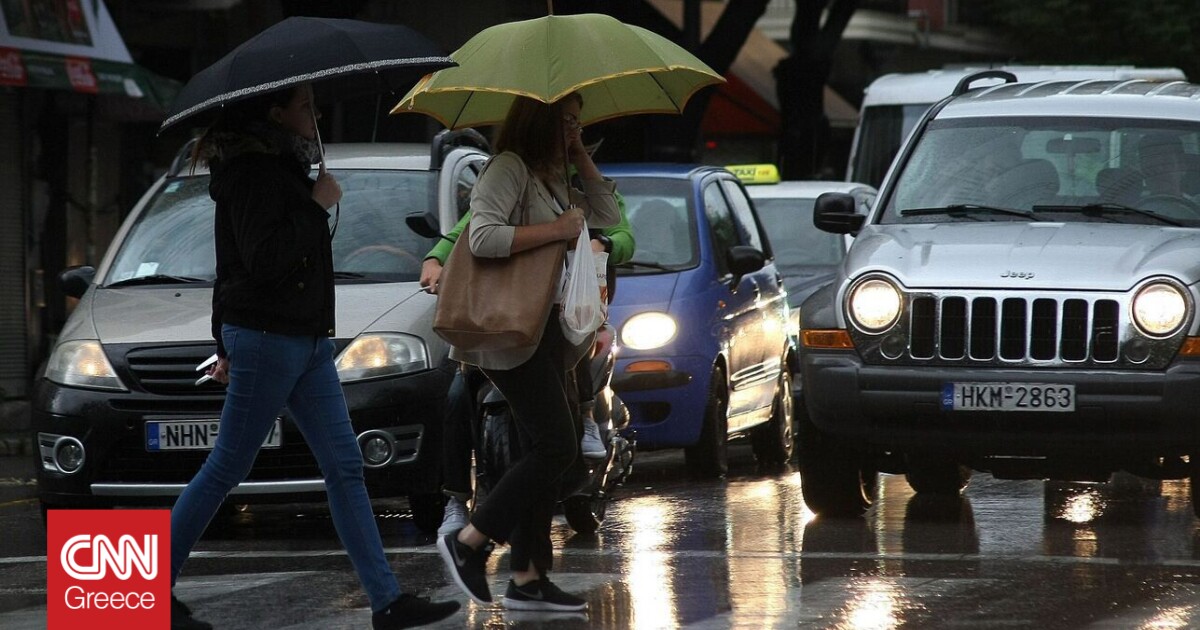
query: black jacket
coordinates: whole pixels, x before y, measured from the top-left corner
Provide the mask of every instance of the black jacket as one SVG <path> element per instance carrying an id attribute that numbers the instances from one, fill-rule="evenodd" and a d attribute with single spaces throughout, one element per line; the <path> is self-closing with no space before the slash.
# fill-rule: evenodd
<path id="1" fill-rule="evenodd" d="M 227 324 L 288 335 L 332 336 L 335 332 L 333 263 L 327 211 L 310 198 L 314 182 L 308 176 L 308 167 L 290 155 L 248 150 L 212 165 L 210 195 L 216 203 L 215 236 L 217 276 L 213 295 L 212 332 L 218 343 L 218 355 L 225 356 L 220 326 Z"/>

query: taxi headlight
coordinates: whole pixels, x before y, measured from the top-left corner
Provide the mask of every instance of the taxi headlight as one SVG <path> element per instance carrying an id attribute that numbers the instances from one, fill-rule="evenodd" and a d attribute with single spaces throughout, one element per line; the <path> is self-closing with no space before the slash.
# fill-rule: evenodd
<path id="1" fill-rule="evenodd" d="M 106 356 L 98 340 L 72 340 L 57 345 L 47 363 L 45 375 L 48 380 L 62 385 L 98 389 L 127 391 Z"/>
<path id="2" fill-rule="evenodd" d="M 658 348 L 664 346 L 675 338 L 677 331 L 677 324 L 671 316 L 660 312 L 647 312 L 633 316 L 622 327 L 621 338 L 624 345 L 632 349 L 645 350 Z"/>
<path id="3" fill-rule="evenodd" d="M 884 331 L 895 323 L 901 313 L 902 301 L 900 292 L 891 282 L 878 278 L 872 278 L 857 285 L 850 294 L 849 305 L 850 315 L 855 324 L 865 331 L 875 333 Z"/>
<path id="4" fill-rule="evenodd" d="M 1140 289 L 1135 296 L 1132 305 L 1134 321 L 1145 334 L 1157 337 L 1167 336 L 1175 332 L 1182 326 L 1187 314 L 1187 302 L 1181 291 L 1173 285 L 1165 283 L 1151 283 Z"/>
<path id="5" fill-rule="evenodd" d="M 339 354 L 335 363 L 339 378 L 342 383 L 387 376 L 396 375 L 429 369 L 428 353 L 422 340 L 415 336 L 397 333 L 367 333 L 359 336 Z"/>

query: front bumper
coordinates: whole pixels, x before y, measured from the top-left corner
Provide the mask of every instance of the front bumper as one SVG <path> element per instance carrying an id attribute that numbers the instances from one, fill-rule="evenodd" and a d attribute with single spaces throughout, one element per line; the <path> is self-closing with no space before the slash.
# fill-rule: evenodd
<path id="1" fill-rule="evenodd" d="M 66 506 L 141 505 L 170 505 L 202 465 L 209 451 L 147 451 L 145 447 L 145 423 L 150 420 L 219 419 L 223 394 L 164 396 L 133 392 L 106 392 L 67 388 L 43 380 L 36 389 L 33 404 L 33 426 L 38 435 L 38 482 L 40 499 L 47 504 Z M 440 448 L 445 401 L 453 370 L 448 366 L 415 374 L 348 384 L 343 387 L 355 434 L 380 428 L 395 436 L 396 455 L 388 466 L 363 470 L 369 493 L 374 498 L 438 492 L 441 481 Z M 261 450 L 246 480 L 232 491 L 241 503 L 324 500 L 325 485 L 318 466 L 297 427 L 283 409 L 282 447 Z M 47 458 L 57 435 L 72 437 L 84 446 L 83 468 L 71 474 L 62 473 Z"/>
<path id="2" fill-rule="evenodd" d="M 949 452 L 965 458 L 986 456 L 1108 458 L 1154 457 L 1189 454 L 1200 449 L 1197 411 L 1200 407 L 1200 362 L 1176 361 L 1163 371 L 975 368 L 866 366 L 855 352 L 846 350 L 806 351 L 802 356 L 805 401 L 811 421 L 820 429 L 886 450 Z M 1010 382 L 1074 384 L 1076 403 L 1074 412 L 945 411 L 940 403 L 943 385 L 954 382 Z"/>
<path id="3" fill-rule="evenodd" d="M 639 446 L 652 448 L 691 446 L 698 441 L 704 417 L 704 408 L 707 401 L 707 389 L 712 368 L 712 361 L 701 356 L 690 355 L 678 357 L 647 357 L 621 358 L 617 360 L 611 386 L 629 409 L 631 419 L 629 430 L 635 432 Z M 664 361 L 670 365 L 670 371 L 632 373 L 628 371 L 630 364 L 647 360 Z"/>

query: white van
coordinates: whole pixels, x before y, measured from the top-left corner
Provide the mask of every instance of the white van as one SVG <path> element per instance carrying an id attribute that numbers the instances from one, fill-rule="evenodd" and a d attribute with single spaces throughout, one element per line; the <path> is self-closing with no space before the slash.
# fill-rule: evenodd
<path id="1" fill-rule="evenodd" d="M 1032 66 L 1011 65 L 992 68 L 978 67 L 946 68 L 917 73 L 892 73 L 878 78 L 865 89 L 858 125 L 853 139 L 845 181 L 861 182 L 878 188 L 901 144 L 928 108 L 951 94 L 958 82 L 967 76 L 982 70 L 992 69 L 1012 72 L 1023 84 L 1062 80 L 1118 80 L 1139 79 L 1153 81 L 1182 81 L 1187 79 L 1179 68 L 1142 68 L 1131 66 Z M 999 79 L 985 80 L 972 84 L 979 87 L 1002 83 Z"/>

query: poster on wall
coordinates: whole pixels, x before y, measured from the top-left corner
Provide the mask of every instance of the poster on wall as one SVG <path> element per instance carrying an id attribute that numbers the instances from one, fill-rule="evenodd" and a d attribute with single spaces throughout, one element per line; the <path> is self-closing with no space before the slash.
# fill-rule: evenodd
<path id="1" fill-rule="evenodd" d="M 129 63 L 132 59 L 107 9 L 102 0 L 0 0 L 0 49 L 6 48 L 38 53 Z"/>

